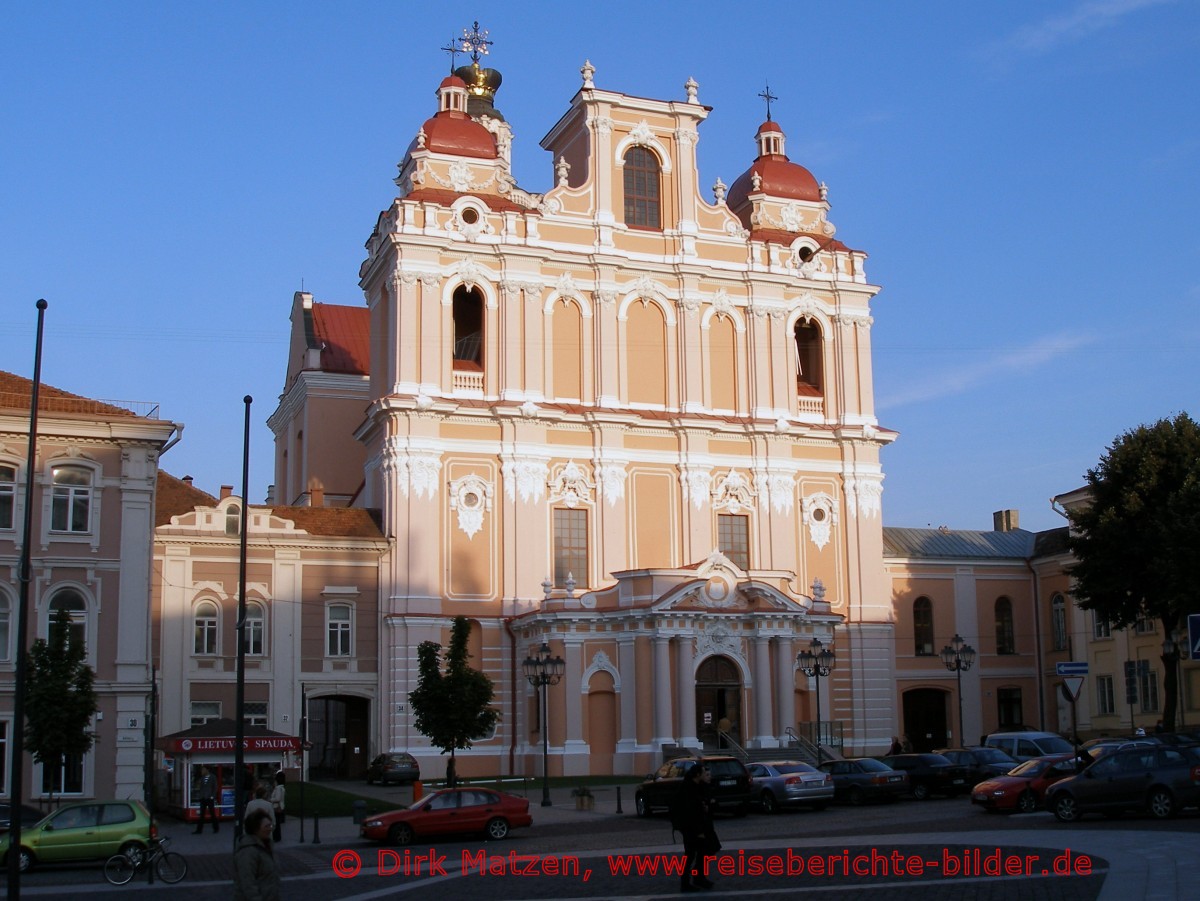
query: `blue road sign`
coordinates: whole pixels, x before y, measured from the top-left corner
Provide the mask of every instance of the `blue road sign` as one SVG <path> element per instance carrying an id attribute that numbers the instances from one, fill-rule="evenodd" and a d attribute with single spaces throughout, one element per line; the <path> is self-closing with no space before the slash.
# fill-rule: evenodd
<path id="1" fill-rule="evenodd" d="M 1083 661 L 1075 661 L 1073 662 L 1060 662 L 1056 664 L 1056 674 L 1059 676 L 1084 676 L 1088 675 L 1089 662 Z"/>
<path id="2" fill-rule="evenodd" d="M 1188 616 L 1189 648 L 1189 655 L 1192 660 L 1200 660 L 1200 613 L 1197 614 L 1191 614 Z"/>

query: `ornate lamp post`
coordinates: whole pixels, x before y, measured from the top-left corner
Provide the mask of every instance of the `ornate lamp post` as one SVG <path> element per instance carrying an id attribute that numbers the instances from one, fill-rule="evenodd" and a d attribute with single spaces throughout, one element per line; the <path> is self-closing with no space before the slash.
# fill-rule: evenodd
<path id="1" fill-rule="evenodd" d="M 797 657 L 797 662 L 800 669 L 806 676 L 816 679 L 816 743 L 819 762 L 822 755 L 821 748 L 821 717 L 820 694 L 820 677 L 827 677 L 835 667 L 836 658 L 832 649 L 827 647 L 818 639 L 814 638 L 811 643 L 810 648 L 800 651 Z"/>
<path id="2" fill-rule="evenodd" d="M 551 806 L 548 782 L 548 732 L 547 709 L 547 686 L 559 683 L 565 671 L 565 661 L 560 657 L 551 657 L 549 645 L 544 641 L 539 648 L 537 657 L 527 657 L 522 664 L 523 673 L 530 684 L 540 688 L 540 701 L 542 742 L 543 746 L 543 795 L 541 803 L 543 807 Z"/>
<path id="3" fill-rule="evenodd" d="M 964 639 L 956 633 L 950 644 L 943 647 L 940 656 L 947 669 L 956 673 L 958 697 L 959 730 L 960 746 L 966 745 L 963 727 L 963 705 L 962 700 L 961 677 L 962 672 L 970 669 L 977 658 L 975 649 L 965 643 Z"/>

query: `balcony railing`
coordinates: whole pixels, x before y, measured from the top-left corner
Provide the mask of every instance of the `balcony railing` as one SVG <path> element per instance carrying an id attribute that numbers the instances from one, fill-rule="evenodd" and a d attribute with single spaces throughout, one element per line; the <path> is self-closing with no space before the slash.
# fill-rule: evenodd
<path id="1" fill-rule="evenodd" d="M 107 400 L 49 395 L 42 391 L 39 395 L 39 410 L 51 413 L 69 413 L 93 415 L 113 414 L 114 409 L 143 418 L 158 419 L 160 414 L 160 406 L 157 402 L 143 401 Z M 0 392 L 0 408 L 28 410 L 31 396 L 27 393 L 15 392 Z"/>
<path id="2" fill-rule="evenodd" d="M 458 370 L 453 371 L 453 390 L 456 392 L 472 392 L 482 394 L 484 386 L 483 372 L 477 372 Z"/>

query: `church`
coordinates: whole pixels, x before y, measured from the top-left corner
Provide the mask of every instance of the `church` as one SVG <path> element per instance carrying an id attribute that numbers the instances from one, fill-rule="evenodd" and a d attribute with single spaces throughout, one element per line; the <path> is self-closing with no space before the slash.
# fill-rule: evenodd
<path id="1" fill-rule="evenodd" d="M 427 120 L 416 124 L 396 175 L 397 197 L 378 215 L 359 274 L 365 306 L 336 306 L 296 294 L 285 391 L 269 422 L 276 437 L 275 503 L 376 509 L 389 546 L 379 574 L 378 696 L 372 699 L 376 749 L 407 748 L 431 764 L 436 754 L 414 728 L 407 695 L 416 687 L 415 648 L 424 640 L 445 643 L 453 616 L 470 619 L 472 661 L 495 682 L 499 725 L 461 758 L 464 772 L 537 772 L 546 728 L 553 774 L 642 773 L 658 765 L 664 746 L 768 748 L 818 739 L 853 753 L 882 753 L 895 731 L 892 591 L 883 564 L 881 449 L 896 437 L 874 417 L 871 360 L 871 300 L 879 290 L 865 274 L 866 254 L 837 237 L 825 184 L 787 155 L 785 129 L 768 115 L 746 146 L 745 171 L 731 184 L 699 188 L 697 158 L 700 129 L 710 111 L 690 78 L 676 99 L 649 99 L 603 89 L 590 62 L 565 110 L 542 139 L 552 186 L 542 194 L 524 190 L 511 175 L 512 131 L 498 105 L 499 72 L 480 66 L 482 44 L 466 39 L 473 61 L 441 80 Z M 521 665 L 544 646 L 564 663 L 544 710 Z M 824 679 L 797 670 L 798 652 L 833 647 L 837 665 Z"/>

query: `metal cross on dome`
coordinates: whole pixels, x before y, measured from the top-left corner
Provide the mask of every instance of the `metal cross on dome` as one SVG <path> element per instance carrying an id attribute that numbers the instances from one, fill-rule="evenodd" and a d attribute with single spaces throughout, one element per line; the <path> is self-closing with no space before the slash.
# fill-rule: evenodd
<path id="1" fill-rule="evenodd" d="M 442 51 L 450 54 L 451 60 L 450 70 L 452 74 L 455 69 L 456 57 L 458 53 L 464 51 L 459 47 L 457 39 L 452 37 L 447 45 L 441 48 Z"/>
<path id="2" fill-rule="evenodd" d="M 769 83 L 767 83 L 764 92 L 760 92 L 757 96 L 764 99 L 766 103 L 767 113 L 767 121 L 772 121 L 771 110 L 771 102 L 780 98 L 771 93 L 769 87 Z"/>
<path id="3" fill-rule="evenodd" d="M 472 63 L 478 64 L 480 57 L 489 53 L 489 48 L 494 42 L 488 39 L 489 31 L 485 29 L 481 32 L 479 28 L 479 21 L 474 21 L 471 32 L 464 28 L 460 51 L 471 54 Z"/>

